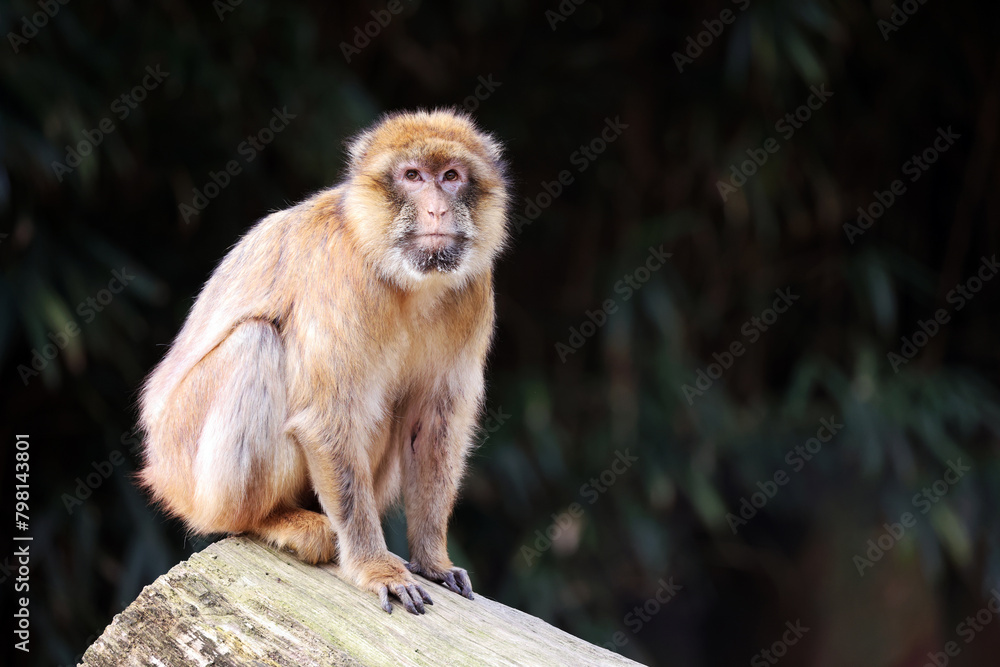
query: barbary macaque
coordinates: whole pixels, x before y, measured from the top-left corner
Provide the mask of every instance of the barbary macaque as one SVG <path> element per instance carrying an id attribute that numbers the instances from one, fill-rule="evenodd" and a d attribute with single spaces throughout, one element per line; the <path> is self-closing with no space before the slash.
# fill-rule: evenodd
<path id="1" fill-rule="evenodd" d="M 466 570 L 453 566 L 446 549 L 446 532 L 484 396 L 484 365 L 494 326 L 493 265 L 506 240 L 507 178 L 501 146 L 463 114 L 439 110 L 390 114 L 349 142 L 349 163 L 343 182 L 261 220 L 231 249 L 204 286 L 175 342 L 142 386 L 139 423 L 145 437 L 141 482 L 162 506 L 195 533 L 246 533 L 291 551 L 308 564 L 337 560 L 342 572 L 363 589 L 378 594 L 382 608 L 391 614 L 390 594 L 412 613 L 423 613 L 431 598 L 410 573 L 417 573 L 471 599 L 473 590 Z M 406 508 L 409 563 L 388 552 L 379 518 L 401 495 Z"/>

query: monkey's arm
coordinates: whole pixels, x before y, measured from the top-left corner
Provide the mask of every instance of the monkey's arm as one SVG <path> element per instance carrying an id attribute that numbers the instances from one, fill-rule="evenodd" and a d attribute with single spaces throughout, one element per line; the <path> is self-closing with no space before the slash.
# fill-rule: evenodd
<path id="1" fill-rule="evenodd" d="M 411 571 L 441 583 L 451 590 L 472 599 L 472 586 L 466 571 L 453 565 L 447 554 L 447 525 L 455 502 L 467 455 L 470 450 L 482 394 L 482 363 L 472 362 L 463 367 L 459 366 L 453 372 L 457 377 L 444 380 L 438 391 L 428 399 L 421 410 L 417 426 L 404 444 L 403 464 L 404 488 L 410 556 L 408 567 Z"/>
<path id="2" fill-rule="evenodd" d="M 324 413 L 316 407 L 299 412 L 288 424 L 289 431 L 302 446 L 313 485 L 323 510 L 332 522 L 338 539 L 339 563 L 342 569 L 361 588 L 379 594 L 382 609 L 391 614 L 390 594 L 396 596 L 408 611 L 415 614 L 424 613 L 424 603 L 433 604 L 432 600 L 399 560 L 388 551 L 379 518 L 373 489 L 372 468 L 367 456 L 368 429 L 364 425 L 350 422 L 344 415 L 353 412 L 348 406 Z"/>

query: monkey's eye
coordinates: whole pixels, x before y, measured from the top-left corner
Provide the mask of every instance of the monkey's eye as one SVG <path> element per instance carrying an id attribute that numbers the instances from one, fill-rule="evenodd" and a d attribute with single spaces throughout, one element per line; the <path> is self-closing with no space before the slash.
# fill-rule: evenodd
<path id="1" fill-rule="evenodd" d="M 408 180 L 414 181 L 419 179 L 420 174 L 419 174 L 418 170 L 414 169 L 410 169 L 406 171 L 405 176 Z"/>
<path id="2" fill-rule="evenodd" d="M 444 180 L 451 181 L 458 180 L 459 176 L 457 172 L 453 169 L 449 169 L 451 170 L 446 171 L 444 175 Z"/>

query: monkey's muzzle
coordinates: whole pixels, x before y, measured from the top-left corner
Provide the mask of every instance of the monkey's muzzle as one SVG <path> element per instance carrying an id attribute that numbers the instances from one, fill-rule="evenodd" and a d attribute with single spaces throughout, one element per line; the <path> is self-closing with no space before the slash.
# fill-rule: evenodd
<path id="1" fill-rule="evenodd" d="M 421 271 L 425 273 L 434 270 L 449 272 L 456 270 L 464 255 L 468 240 L 466 236 L 459 234 L 435 233 L 413 235 L 408 241 L 406 254 L 412 263 Z"/>

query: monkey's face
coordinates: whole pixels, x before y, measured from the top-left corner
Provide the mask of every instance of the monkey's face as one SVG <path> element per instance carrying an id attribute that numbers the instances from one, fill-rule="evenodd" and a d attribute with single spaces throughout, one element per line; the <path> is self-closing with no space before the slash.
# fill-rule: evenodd
<path id="1" fill-rule="evenodd" d="M 475 231 L 468 202 L 471 192 L 468 167 L 456 161 L 436 165 L 407 160 L 392 173 L 393 189 L 397 196 L 399 210 L 392 223 L 390 233 L 406 260 L 420 273 L 437 272 L 454 272 L 459 269 Z"/>
<path id="2" fill-rule="evenodd" d="M 343 205 L 347 218 L 362 247 L 385 278 L 405 288 L 439 285 L 456 285 L 489 271 L 506 238 L 507 186 L 501 148 L 489 135 L 479 132 L 467 116 L 447 111 L 392 114 L 358 136 L 349 146 L 352 178 L 348 182 Z"/>

